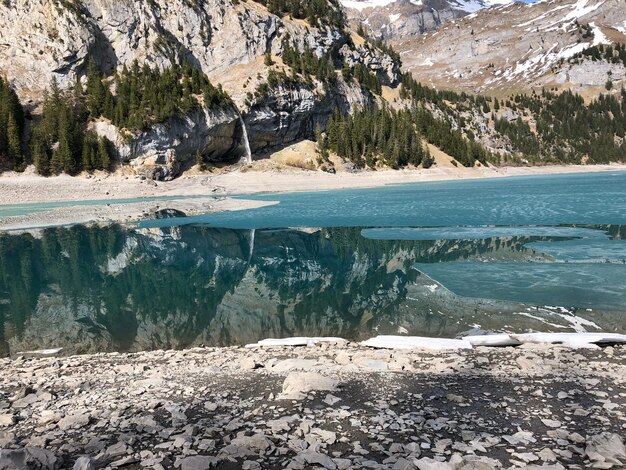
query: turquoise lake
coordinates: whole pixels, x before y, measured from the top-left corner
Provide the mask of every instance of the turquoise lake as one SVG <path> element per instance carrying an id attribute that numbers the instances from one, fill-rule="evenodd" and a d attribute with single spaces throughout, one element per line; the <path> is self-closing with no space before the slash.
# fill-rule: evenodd
<path id="1" fill-rule="evenodd" d="M 0 355 L 41 348 L 63 347 L 67 352 L 128 351 L 208 345 L 244 344 L 268 337 L 333 335 L 359 340 L 380 334 L 404 334 L 452 337 L 469 332 L 506 331 L 626 331 L 626 173 L 617 172 L 414 184 L 371 189 L 245 196 L 240 198 L 276 201 L 280 204 L 250 210 L 143 221 L 133 225 L 59 227 L 23 233 L 0 233 Z M 47 209 L 36 205 L 0 206 L 0 217 Z"/>

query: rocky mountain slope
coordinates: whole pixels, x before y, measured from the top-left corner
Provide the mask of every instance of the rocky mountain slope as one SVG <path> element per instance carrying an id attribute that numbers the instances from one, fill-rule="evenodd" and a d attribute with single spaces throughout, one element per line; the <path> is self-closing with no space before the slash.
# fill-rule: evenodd
<path id="1" fill-rule="evenodd" d="M 436 32 L 395 41 L 394 45 L 401 54 L 404 65 L 421 81 L 440 87 L 477 92 L 495 92 L 526 91 L 553 86 L 571 89 L 578 92 L 596 94 L 603 90 L 608 77 L 618 86 L 626 80 L 626 68 L 619 62 L 582 60 L 571 64 L 569 59 L 589 47 L 601 44 L 626 43 L 626 3 L 622 0 L 552 0 L 529 4 L 516 3 L 483 10 L 447 24 Z"/>
<path id="2" fill-rule="evenodd" d="M 361 25 L 373 37 L 389 40 L 412 38 L 424 33 L 436 30 L 448 21 L 458 19 L 476 11 L 496 5 L 508 3 L 512 0 L 369 0 L 342 0 L 342 4 L 346 9 L 350 22 L 355 28 Z"/>
<path id="3" fill-rule="evenodd" d="M 261 2 L 221 0 L 190 1 L 88 0 L 10 0 L 0 3 L 0 24 L 3 32 L 0 44 L 0 68 L 27 107 L 37 113 L 45 92 L 55 78 L 62 89 L 72 88 L 77 78 L 84 81 L 89 60 L 93 59 L 105 75 L 109 77 L 136 62 L 163 69 L 186 61 L 206 74 L 214 85 L 222 85 L 234 104 L 217 113 L 207 109 L 172 119 L 142 132 L 121 133 L 107 122 L 95 123 L 95 130 L 114 142 L 122 159 L 146 166 L 156 166 L 165 177 L 174 175 L 179 167 L 192 162 L 197 152 L 209 155 L 213 161 L 230 160 L 237 156 L 246 156 L 248 139 L 252 151 L 284 145 L 292 141 L 313 136 L 316 123 L 324 123 L 336 106 L 345 111 L 372 101 L 372 95 L 359 84 L 342 78 L 324 83 L 316 78 L 289 80 L 278 72 L 292 72 L 279 58 L 287 40 L 302 51 L 309 50 L 318 60 L 326 57 L 334 68 L 360 65 L 386 85 L 398 82 L 398 64 L 385 53 L 360 41 L 355 43 L 339 22 L 317 17 L 314 24 L 306 18 L 299 19 L 285 12 L 271 13 Z M 339 7 L 330 3 L 324 15 L 342 17 Z M 276 79 L 268 86 L 269 69 L 274 70 Z"/>

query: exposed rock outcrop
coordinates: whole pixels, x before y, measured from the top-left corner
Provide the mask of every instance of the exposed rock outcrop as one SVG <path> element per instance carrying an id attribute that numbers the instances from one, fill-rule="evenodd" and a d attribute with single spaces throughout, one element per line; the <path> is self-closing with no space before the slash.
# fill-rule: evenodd
<path id="1" fill-rule="evenodd" d="M 616 89 L 620 89 L 618 81 L 624 78 L 624 66 L 611 66 L 597 62 L 571 66 L 567 60 L 591 45 L 626 42 L 626 11 L 623 0 L 555 0 L 525 5 L 518 3 L 484 10 L 445 25 L 434 33 L 398 39 L 393 42 L 395 48 L 401 53 L 404 66 L 423 82 L 438 88 L 448 88 L 473 92 L 516 91 L 561 86 L 583 93 L 605 92 L 604 85 L 611 70 Z"/>
<path id="2" fill-rule="evenodd" d="M 203 155 L 205 161 L 220 162 L 232 160 L 242 155 L 244 146 L 242 125 L 237 110 L 232 107 L 225 110 L 209 110 L 205 108 L 199 108 L 186 115 L 173 117 L 162 123 L 154 125 L 146 131 L 133 133 L 129 131 L 122 132 L 106 120 L 100 120 L 92 124 L 93 129 L 100 135 L 108 138 L 115 145 L 120 161 L 128 163 L 146 173 L 154 179 L 167 180 L 177 176 L 181 170 L 195 163 L 195 156 L 198 151 Z"/>
<path id="3" fill-rule="evenodd" d="M 68 88 L 85 75 L 89 59 L 93 58 L 107 75 L 135 62 L 161 68 L 186 60 L 203 71 L 215 85 L 221 84 L 234 100 L 234 106 L 223 111 L 197 110 L 186 116 L 172 118 L 141 133 L 128 134 L 102 122 L 93 124 L 100 135 L 106 135 L 115 143 L 120 159 L 166 179 L 174 176 L 201 152 L 207 161 L 229 161 L 245 154 L 242 124 L 246 122 L 252 150 L 284 145 L 313 135 L 315 124 L 324 124 L 335 106 L 347 109 L 370 102 L 372 98 L 356 82 L 344 83 L 339 76 L 336 83 L 301 84 L 290 88 L 275 86 L 250 109 L 245 105 L 250 88 L 267 81 L 268 69 L 262 59 L 266 52 L 280 57 L 285 37 L 301 48 L 309 47 L 316 56 L 329 58 L 335 66 L 361 64 L 377 74 L 384 84 L 393 85 L 399 81 L 399 64 L 378 49 L 355 45 L 346 32 L 331 26 L 315 27 L 301 20 L 273 15 L 262 5 L 253 1 L 209 0 L 198 2 L 179 0 L 88 0 L 77 2 L 66 2 L 59 0 L 11 0 L 0 4 L 0 23 L 3 33 L 0 43 L 0 71 L 6 74 L 24 102 L 36 110 L 53 78 L 64 88 Z"/>

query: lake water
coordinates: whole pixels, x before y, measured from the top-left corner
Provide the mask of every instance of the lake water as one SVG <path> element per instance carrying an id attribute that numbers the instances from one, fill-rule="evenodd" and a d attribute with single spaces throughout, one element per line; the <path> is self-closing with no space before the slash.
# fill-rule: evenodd
<path id="1" fill-rule="evenodd" d="M 307 336 L 340 336 L 358 340 L 385 333 L 452 337 L 472 331 L 626 331 L 626 173 L 597 173 L 593 174 L 414 184 L 372 189 L 252 196 L 256 199 L 281 201 L 276 205 L 244 211 L 144 221 L 132 226 L 50 228 L 22 234 L 0 233 L 0 354 L 63 346 L 67 352 L 126 351 L 206 345 L 246 344 L 266 337 Z M 25 205 L 0 208 L 0 216 L 45 208 Z"/>

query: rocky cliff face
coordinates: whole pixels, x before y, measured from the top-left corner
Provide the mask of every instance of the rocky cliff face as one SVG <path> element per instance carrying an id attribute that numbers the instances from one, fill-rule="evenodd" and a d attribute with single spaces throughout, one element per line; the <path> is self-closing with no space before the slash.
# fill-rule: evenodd
<path id="1" fill-rule="evenodd" d="M 624 67 L 605 63 L 569 64 L 568 59 L 584 49 L 593 45 L 626 42 L 626 3 L 622 0 L 552 0 L 529 4 L 516 3 L 484 10 L 447 24 L 434 33 L 394 41 L 394 46 L 401 54 L 405 67 L 422 81 L 439 88 L 449 88 L 474 92 L 521 91 L 553 86 L 568 88 L 584 93 L 605 91 L 604 85 L 611 71 L 615 83 L 624 77 Z"/>
<path id="2" fill-rule="evenodd" d="M 279 146 L 312 135 L 316 122 L 324 123 L 335 106 L 349 108 L 369 102 L 372 98 L 354 82 L 345 83 L 340 77 L 336 84 L 322 90 L 324 84 L 316 83 L 287 91 L 276 86 L 251 110 L 245 105 L 247 93 L 267 79 L 268 69 L 262 58 L 269 51 L 278 61 L 277 68 L 284 68 L 279 58 L 285 37 L 289 36 L 297 44 L 311 48 L 317 57 L 329 57 L 338 67 L 344 62 L 365 65 L 389 85 L 397 83 L 399 71 L 397 64 L 382 52 L 355 46 L 346 32 L 330 27 L 313 27 L 305 21 L 273 15 L 263 6 L 252 1 L 208 0 L 193 2 L 182 0 L 8 0 L 0 4 L 0 72 L 5 73 L 24 101 L 35 110 L 54 77 L 65 89 L 85 75 L 89 58 L 94 58 L 102 70 L 110 74 L 137 61 L 162 68 L 186 60 L 203 71 L 214 84 L 221 84 L 234 100 L 235 106 L 219 115 L 206 110 L 156 126 L 140 135 L 114 138 L 121 158 L 158 166 L 169 174 L 175 174 L 175 167 L 193 159 L 197 149 L 205 150 L 210 160 L 232 160 L 241 154 L 243 133 L 239 112 L 244 116 L 253 149 Z M 117 131 L 100 124 L 95 126 L 98 131 L 114 137 Z"/>
<path id="3" fill-rule="evenodd" d="M 91 127 L 99 135 L 107 137 L 114 144 L 121 162 L 126 163 L 145 172 L 154 179 L 169 180 L 195 163 L 195 155 L 199 151 L 209 163 L 235 159 L 245 152 L 244 147 L 242 121 L 236 109 L 233 107 L 222 111 L 211 111 L 205 108 L 197 109 L 187 115 L 170 118 L 166 122 L 154 125 L 145 132 L 122 132 L 106 120 L 102 119 L 92 123 Z"/>
<path id="4" fill-rule="evenodd" d="M 347 10 L 349 19 L 355 28 L 361 25 L 370 35 L 387 40 L 395 40 L 411 38 L 436 30 L 449 21 L 461 18 L 473 12 L 499 4 L 509 3 L 510 0 L 493 1 L 487 0 L 384 0 L 380 1 L 362 0 L 342 0 L 343 4 Z"/>

